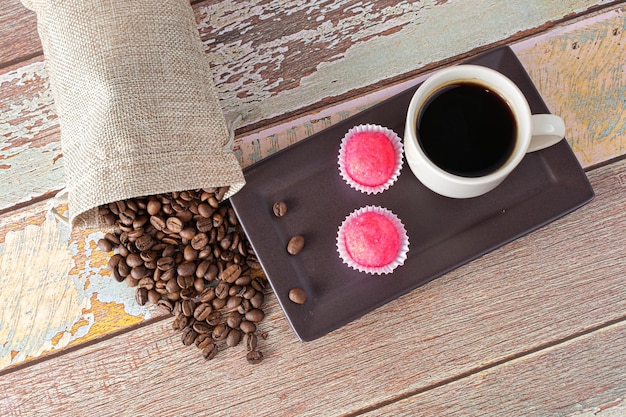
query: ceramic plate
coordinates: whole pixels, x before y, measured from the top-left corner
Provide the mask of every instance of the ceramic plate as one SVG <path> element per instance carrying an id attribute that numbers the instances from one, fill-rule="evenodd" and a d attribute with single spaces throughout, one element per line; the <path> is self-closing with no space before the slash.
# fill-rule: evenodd
<path id="1" fill-rule="evenodd" d="M 483 196 L 464 200 L 450 199 L 433 193 L 418 182 L 405 162 L 399 179 L 389 190 L 374 196 L 363 194 L 349 187 L 338 174 L 337 155 L 341 140 L 347 130 L 358 124 L 372 123 L 388 127 L 403 137 L 406 110 L 416 86 L 277 153 L 251 166 L 244 171 L 248 185 L 230 199 L 281 305 L 297 336 L 304 341 L 313 340 L 436 278 L 556 219 L 578 208 L 591 200 L 594 194 L 586 176 L 565 139 L 551 148 L 530 154 L 499 187 Z M 410 248 L 405 264 L 388 275 L 370 275 L 350 269 L 338 257 L 335 241 L 338 227 L 348 214 L 364 205 L 378 205 L 388 208 L 402 220 L 409 234 Z M 518 59 L 507 46 L 487 53 L 467 62 L 496 69 L 511 78 L 526 95 L 533 113 L 548 113 L 547 108 Z M 286 252 L 287 241 L 296 233 L 305 236 L 305 248 L 293 257 Z M 288 292 L 295 287 L 303 288 L 308 296 L 306 303 L 299 305 L 289 301 Z M 272 206 L 275 201 L 285 201 L 288 213 L 279 219 L 273 215 Z"/>

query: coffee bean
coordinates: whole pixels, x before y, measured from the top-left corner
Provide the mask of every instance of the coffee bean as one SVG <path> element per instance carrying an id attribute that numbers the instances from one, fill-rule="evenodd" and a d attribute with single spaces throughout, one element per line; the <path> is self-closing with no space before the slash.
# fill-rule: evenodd
<path id="1" fill-rule="evenodd" d="M 200 293 L 204 291 L 205 287 L 205 282 L 203 278 L 196 278 L 193 283 L 193 289 L 198 293 Z"/>
<path id="2" fill-rule="evenodd" d="M 170 257 L 163 257 L 157 260 L 157 268 L 163 271 L 166 271 L 170 269 L 173 269 L 175 265 L 175 261 L 174 258 Z"/>
<path id="3" fill-rule="evenodd" d="M 210 325 L 213 326 L 217 326 L 222 320 L 222 315 L 221 311 L 215 310 L 209 314 L 205 321 Z"/>
<path id="4" fill-rule="evenodd" d="M 137 303 L 142 306 L 146 304 L 148 300 L 148 290 L 140 287 L 139 289 L 138 287 L 135 293 L 135 298 Z"/>
<path id="5" fill-rule="evenodd" d="M 185 316 L 190 317 L 194 315 L 194 313 L 196 306 L 193 300 L 183 300 L 182 304 L 181 302 L 182 308 L 182 312 Z"/>
<path id="6" fill-rule="evenodd" d="M 182 276 L 190 276 L 195 275 L 196 268 L 196 264 L 190 261 L 186 261 L 177 266 L 177 273 Z"/>
<path id="7" fill-rule="evenodd" d="M 132 268 L 139 266 L 144 264 L 144 262 L 140 255 L 137 253 L 130 253 L 126 258 L 126 264 Z"/>
<path id="8" fill-rule="evenodd" d="M 207 288 L 200 294 L 199 299 L 201 303 L 207 303 L 211 301 L 215 298 L 215 289 L 214 287 L 211 287 Z"/>
<path id="9" fill-rule="evenodd" d="M 263 356 L 261 352 L 259 351 L 254 350 L 247 353 L 246 358 L 249 364 L 258 364 L 263 360 Z"/>
<path id="10" fill-rule="evenodd" d="M 242 270 L 240 266 L 238 265 L 233 264 L 225 269 L 220 275 L 220 279 L 228 283 L 233 283 L 240 277 Z"/>
<path id="11" fill-rule="evenodd" d="M 179 275 L 176 281 L 179 287 L 184 290 L 184 289 L 188 289 L 193 286 L 194 281 L 194 277 L 189 275 L 185 276 L 181 275 Z M 192 294 L 191 297 L 192 297 L 196 294 Z"/>
<path id="12" fill-rule="evenodd" d="M 198 257 L 198 251 L 194 249 L 191 245 L 186 245 L 183 250 L 183 258 L 185 261 L 189 261 L 191 262 L 195 261 Z"/>
<path id="13" fill-rule="evenodd" d="M 141 278 L 138 283 L 138 287 L 143 288 L 147 290 L 152 290 L 154 287 L 155 283 L 153 279 L 149 276 L 144 276 L 146 277 Z"/>
<path id="14" fill-rule="evenodd" d="M 229 310 L 233 310 L 237 308 L 238 306 L 242 304 L 242 297 L 236 296 L 232 296 L 227 299 L 226 309 Z"/>
<path id="15" fill-rule="evenodd" d="M 196 338 L 199 334 L 191 327 L 186 327 L 182 332 L 181 338 L 182 342 L 185 346 L 188 346 L 194 343 Z"/>
<path id="16" fill-rule="evenodd" d="M 240 313 L 236 311 L 232 311 L 227 314 L 226 319 L 226 323 L 230 328 L 237 329 L 239 328 L 243 318 L 241 314 Z"/>
<path id="17" fill-rule="evenodd" d="M 219 310 L 223 308 L 226 304 L 226 299 L 216 298 L 211 301 L 211 304 L 214 310 Z"/>
<path id="18" fill-rule="evenodd" d="M 228 283 L 223 281 L 221 281 L 215 288 L 215 294 L 218 299 L 220 299 L 224 300 L 228 297 L 229 287 L 230 287 Z"/>
<path id="19" fill-rule="evenodd" d="M 207 319 L 208 317 L 212 312 L 213 311 L 211 305 L 208 303 L 204 302 L 196 306 L 196 307 L 193 313 L 194 317 L 199 321 L 203 321 Z"/>
<path id="20" fill-rule="evenodd" d="M 202 350 L 202 356 L 207 360 L 211 360 L 216 356 L 218 352 L 218 348 L 215 344 L 211 343 L 211 344 Z"/>
<path id="21" fill-rule="evenodd" d="M 264 317 L 264 314 L 262 310 L 258 309 L 253 309 L 245 313 L 245 319 L 249 321 L 255 323 L 262 321 Z"/>
<path id="22" fill-rule="evenodd" d="M 236 329 L 231 329 L 228 334 L 226 340 L 226 342 L 227 346 L 232 347 L 237 346 L 240 342 L 242 338 L 242 333 L 240 330 Z"/>
<path id="23" fill-rule="evenodd" d="M 174 216 L 172 217 L 167 218 L 166 222 L 166 226 L 169 231 L 173 233 L 179 233 L 183 228 L 183 222 L 177 217 Z"/>
<path id="24" fill-rule="evenodd" d="M 252 333 L 256 331 L 256 327 L 255 323 L 251 322 L 252 321 L 242 320 L 239 327 L 244 333 Z"/>
<path id="25" fill-rule="evenodd" d="M 154 239 L 149 235 L 142 235 L 135 240 L 135 247 L 140 251 L 146 251 L 150 249 L 155 243 Z"/>
<path id="26" fill-rule="evenodd" d="M 249 268 L 261 269 L 258 260 L 247 240 L 233 208 L 226 202 L 221 202 L 228 188 L 220 187 L 168 193 L 116 202 L 99 207 L 97 212 L 114 231 L 105 234 L 98 244 L 101 250 L 113 253 L 107 263 L 115 279 L 136 287 L 135 295 L 139 304 L 154 304 L 164 314 L 174 314 L 173 328 L 181 333 L 181 339 L 185 345 L 195 344 L 209 360 L 219 352 L 214 342 L 224 341 L 226 346 L 234 346 L 240 343 L 244 334 L 254 333 L 258 322 L 265 316 L 262 310 L 265 282 L 262 277 L 252 279 Z"/>
<path id="27" fill-rule="evenodd" d="M 209 239 L 206 233 L 201 232 L 197 234 L 191 239 L 190 243 L 192 248 L 199 251 L 200 250 L 204 249 L 209 243 Z"/>
<path id="28" fill-rule="evenodd" d="M 244 336 L 244 343 L 246 347 L 247 351 L 252 351 L 256 350 L 257 344 L 257 339 L 258 341 L 256 334 L 252 333 L 246 333 Z"/>
<path id="29" fill-rule="evenodd" d="M 151 224 L 156 230 L 161 231 L 165 229 L 166 227 L 166 223 L 164 219 L 160 216 L 156 215 L 152 215 L 150 218 L 150 222 Z"/>
<path id="30" fill-rule="evenodd" d="M 264 296 L 263 292 L 256 292 L 253 297 L 249 300 L 252 307 L 259 309 L 263 304 L 264 300 Z"/>
<path id="31" fill-rule="evenodd" d="M 197 295 L 197 293 L 193 287 L 187 287 L 189 288 L 184 288 L 180 290 L 179 295 L 182 300 L 190 299 L 194 299 Z M 191 277 L 185 277 L 186 279 Z"/>
<path id="32" fill-rule="evenodd" d="M 160 212 L 161 208 L 161 203 L 156 199 L 151 199 L 148 203 L 146 209 L 147 213 L 151 215 L 155 215 Z"/>
<path id="33" fill-rule="evenodd" d="M 228 336 L 230 329 L 227 325 L 223 324 L 219 324 L 213 329 L 212 334 L 212 336 L 215 341 L 220 341 L 225 340 Z"/>
<path id="34" fill-rule="evenodd" d="M 199 333 L 194 343 L 198 349 L 202 350 L 208 347 L 213 344 L 212 338 L 211 338 L 210 334 L 206 333 Z M 195 329 L 196 324 L 200 324 L 202 323 L 198 323 L 194 324 L 194 331 Z"/>
<path id="35" fill-rule="evenodd" d="M 189 322 L 189 321 L 188 317 L 181 313 L 181 314 L 177 315 L 172 323 L 172 326 L 174 330 L 181 330 L 186 327 Z"/>
<path id="36" fill-rule="evenodd" d="M 168 300 L 160 298 L 156 303 L 159 310 L 160 311 L 165 314 L 171 314 L 173 310 L 173 304 Z"/>
<path id="37" fill-rule="evenodd" d="M 180 291 L 181 288 L 178 285 L 177 280 L 173 279 L 172 279 L 168 281 L 167 280 L 166 286 L 167 287 L 165 287 L 168 293 L 175 293 L 179 291 Z"/>
<path id="38" fill-rule="evenodd" d="M 127 264 L 125 259 L 121 259 L 118 263 L 117 268 L 118 271 L 121 276 L 126 277 L 130 275 L 131 269 L 131 267 Z"/>
<path id="39" fill-rule="evenodd" d="M 249 300 L 255 295 L 257 291 L 251 286 L 249 287 L 244 287 L 244 292 L 242 293 L 242 297 Z"/>
<path id="40" fill-rule="evenodd" d="M 208 334 L 212 332 L 212 327 L 206 323 L 201 321 L 200 321 L 193 323 L 193 329 L 199 334 Z"/>
<path id="41" fill-rule="evenodd" d="M 196 234 L 197 233 L 197 229 L 193 227 L 189 226 L 184 227 L 179 233 L 180 237 L 187 240 L 187 241 L 191 241 Z"/>
<path id="42" fill-rule="evenodd" d="M 133 267 L 132 268 L 130 274 L 132 278 L 136 279 L 134 280 L 139 280 L 144 277 L 149 275 L 149 270 L 143 264 Z"/>
<path id="43" fill-rule="evenodd" d="M 160 301 L 162 297 L 161 296 L 155 289 L 150 289 L 148 292 L 148 303 L 155 305 Z"/>
<path id="44" fill-rule="evenodd" d="M 304 245 L 304 237 L 301 235 L 294 235 L 289 241 L 287 247 L 287 252 L 292 255 L 297 255 L 303 249 Z"/>
<path id="45" fill-rule="evenodd" d="M 104 238 L 98 240 L 97 245 L 100 250 L 104 252 L 110 252 L 113 250 L 113 246 L 111 242 L 108 240 Z"/>
<path id="46" fill-rule="evenodd" d="M 284 202 L 280 201 L 273 204 L 273 212 L 276 217 L 281 217 L 285 215 L 287 211 L 287 206 Z"/>
<path id="47" fill-rule="evenodd" d="M 289 292 L 288 296 L 291 301 L 297 304 L 303 304 L 306 302 L 307 296 L 306 292 L 303 289 L 299 288 L 294 288 L 289 291 Z"/>
<path id="48" fill-rule="evenodd" d="M 210 218 L 216 210 L 208 204 L 206 203 L 202 203 L 198 205 L 198 212 L 202 217 L 206 218 Z"/>

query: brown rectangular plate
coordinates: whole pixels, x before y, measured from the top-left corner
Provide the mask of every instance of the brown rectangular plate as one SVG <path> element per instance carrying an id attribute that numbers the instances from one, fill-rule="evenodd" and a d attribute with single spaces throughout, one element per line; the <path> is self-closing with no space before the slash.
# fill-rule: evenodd
<path id="1" fill-rule="evenodd" d="M 583 170 L 565 140 L 550 148 L 527 155 L 513 173 L 494 191 L 473 199 L 457 200 L 440 196 L 427 189 L 415 178 L 405 162 L 399 180 L 388 190 L 373 197 L 360 193 L 347 186 L 337 172 L 337 155 L 341 140 L 347 130 L 355 125 L 371 123 L 388 127 L 403 137 L 406 110 L 416 86 L 271 156 L 245 169 L 247 185 L 230 199 L 281 305 L 296 334 L 303 341 L 313 340 L 436 278 L 552 221 L 573 211 L 593 199 L 594 193 Z M 347 215 L 357 208 L 370 204 L 386 207 L 400 217 L 409 232 L 410 248 L 405 264 L 386 276 L 369 275 L 350 269 L 338 257 L 335 241 L 338 227 Z M 545 113 L 549 111 L 521 64 L 510 48 L 502 47 L 482 55 L 468 62 L 496 69 L 511 78 L 526 95 L 533 113 Z M 294 257 L 286 253 L 286 247 L 290 236 L 302 234 L 306 242 L 303 251 Z M 304 289 L 308 296 L 307 302 L 299 306 L 289 300 L 288 293 L 294 286 Z M 288 213 L 279 219 L 272 214 L 272 204 L 283 200 L 288 206 Z"/>

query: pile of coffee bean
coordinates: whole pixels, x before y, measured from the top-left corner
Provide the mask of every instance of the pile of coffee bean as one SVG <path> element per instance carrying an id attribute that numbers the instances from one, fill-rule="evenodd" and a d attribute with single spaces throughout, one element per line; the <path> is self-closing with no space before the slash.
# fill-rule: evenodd
<path id="1" fill-rule="evenodd" d="M 97 244 L 101 250 L 113 253 L 108 262 L 112 276 L 119 282 L 125 282 L 136 289 L 136 300 L 140 305 L 153 304 L 174 315 L 173 328 L 181 333 L 182 344 L 197 346 L 206 360 L 213 359 L 220 349 L 236 346 L 243 342 L 247 352 L 247 361 L 254 364 L 262 361 L 263 355 L 258 349 L 257 325 L 264 317 L 263 306 L 267 284 L 265 277 L 260 273 L 261 267 L 229 201 L 223 199 L 228 187 L 220 187 L 168 193 L 114 202 L 100 207 L 99 212 L 106 224 L 112 228 Z"/>

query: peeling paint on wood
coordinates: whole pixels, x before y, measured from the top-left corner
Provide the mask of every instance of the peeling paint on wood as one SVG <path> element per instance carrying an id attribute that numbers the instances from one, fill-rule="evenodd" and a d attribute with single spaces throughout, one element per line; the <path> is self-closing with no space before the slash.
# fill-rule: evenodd
<path id="1" fill-rule="evenodd" d="M 101 232 L 76 233 L 70 238 L 68 230 L 58 225 L 52 216 L 46 216 L 47 207 L 42 203 L 31 208 L 0 218 L 0 291 L 0 347 L 0 370 L 66 347 L 104 336 L 152 317 L 151 309 L 137 305 L 134 296 L 134 289 L 121 285 L 111 278 L 106 268 L 107 256 L 96 248 L 96 242 L 102 236 Z"/>
<path id="2" fill-rule="evenodd" d="M 606 2 L 591 1 L 548 2 L 540 0 L 521 2 L 494 2 L 489 0 L 440 2 L 436 1 L 359 1 L 355 0 L 321 1 L 304 3 L 295 0 L 282 2 L 245 0 L 233 2 L 203 5 L 197 9 L 198 24 L 213 66 L 223 108 L 230 118 L 242 112 L 248 115 L 248 123 L 279 116 L 303 107 L 419 69 L 426 65 L 505 39 L 543 24 Z"/>
<path id="3" fill-rule="evenodd" d="M 563 27 L 516 45 L 514 50 L 530 74 L 532 79 L 553 113 L 559 114 L 565 119 L 567 128 L 566 134 L 575 153 L 583 165 L 588 166 L 623 155 L 626 151 L 626 9 L 620 8 L 592 19 Z"/>

